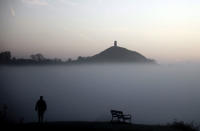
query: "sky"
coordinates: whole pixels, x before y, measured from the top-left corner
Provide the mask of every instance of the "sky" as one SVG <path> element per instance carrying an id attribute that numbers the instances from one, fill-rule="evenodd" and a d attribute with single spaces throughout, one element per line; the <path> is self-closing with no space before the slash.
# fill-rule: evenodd
<path id="1" fill-rule="evenodd" d="M 174 62 L 200 61 L 200 1 L 198 0 L 0 0 L 0 51 L 11 51 L 13 56 L 20 57 L 27 58 L 32 54 L 41 53 L 48 58 L 61 58 L 66 61 L 69 58 L 75 59 L 79 56 L 91 56 L 102 51 L 107 48 L 113 45 L 114 40 L 118 40 L 118 46 L 124 47 L 128 49 L 136 51 L 142 54 L 148 58 L 152 58 L 162 63 L 163 62 L 169 63 Z"/>

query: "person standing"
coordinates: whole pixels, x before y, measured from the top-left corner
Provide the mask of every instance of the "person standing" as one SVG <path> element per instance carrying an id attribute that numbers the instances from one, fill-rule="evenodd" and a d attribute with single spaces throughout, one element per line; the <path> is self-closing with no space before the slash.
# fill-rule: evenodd
<path id="1" fill-rule="evenodd" d="M 40 96 L 40 98 L 37 102 L 35 106 L 35 110 L 38 114 L 38 122 L 41 123 L 43 122 L 44 114 L 47 108 L 46 102 L 43 100 L 43 96 Z"/>

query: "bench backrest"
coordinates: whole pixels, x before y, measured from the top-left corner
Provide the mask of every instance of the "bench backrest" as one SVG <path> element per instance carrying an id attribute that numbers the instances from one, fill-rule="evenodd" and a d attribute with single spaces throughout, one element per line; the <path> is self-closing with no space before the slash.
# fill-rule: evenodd
<path id="1" fill-rule="evenodd" d="M 123 112 L 122 111 L 112 110 L 111 109 L 111 113 L 113 117 L 119 117 L 123 116 Z"/>

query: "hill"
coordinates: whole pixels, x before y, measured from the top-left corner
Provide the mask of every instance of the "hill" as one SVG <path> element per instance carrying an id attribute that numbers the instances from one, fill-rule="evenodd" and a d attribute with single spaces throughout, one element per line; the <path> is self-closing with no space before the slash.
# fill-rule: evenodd
<path id="1" fill-rule="evenodd" d="M 77 60 L 77 62 L 86 62 L 105 63 L 110 63 L 114 62 L 121 63 L 148 63 L 155 64 L 156 62 L 154 60 L 146 58 L 146 57 L 139 53 L 135 51 L 132 51 L 122 47 L 117 46 L 117 41 L 115 41 L 114 44 L 114 46 L 109 47 L 111 48 L 106 49 L 103 51 L 93 56 L 89 57 L 79 57 Z"/>

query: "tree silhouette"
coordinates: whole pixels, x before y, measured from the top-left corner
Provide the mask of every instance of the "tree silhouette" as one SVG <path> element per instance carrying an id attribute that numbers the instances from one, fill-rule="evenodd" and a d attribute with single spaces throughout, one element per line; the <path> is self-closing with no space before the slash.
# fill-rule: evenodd
<path id="1" fill-rule="evenodd" d="M 9 63 L 11 60 L 11 55 L 10 51 L 6 51 L 1 53 L 0 54 L 0 63 Z"/>
<path id="2" fill-rule="evenodd" d="M 45 57 L 41 54 L 40 53 L 36 54 L 30 55 L 31 59 L 35 61 L 39 61 L 37 62 L 41 61 L 44 61 L 45 59 Z"/>

